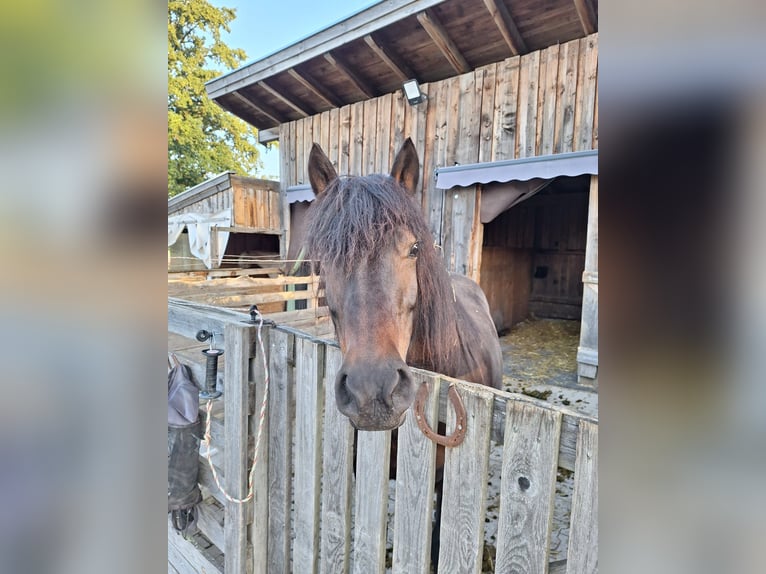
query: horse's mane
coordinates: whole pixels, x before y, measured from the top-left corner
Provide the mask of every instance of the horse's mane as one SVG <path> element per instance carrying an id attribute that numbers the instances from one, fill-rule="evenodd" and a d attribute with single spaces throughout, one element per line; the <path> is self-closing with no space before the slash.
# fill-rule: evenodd
<path id="1" fill-rule="evenodd" d="M 348 275 L 362 261 L 372 261 L 395 240 L 394 230 L 403 226 L 416 237 L 420 248 L 416 265 L 419 294 L 414 316 L 412 341 L 417 342 L 422 356 L 414 357 L 416 365 L 441 372 L 453 364 L 459 347 L 456 323 L 456 307 L 452 285 L 441 256 L 435 247 L 432 235 L 418 206 L 403 187 L 390 176 L 373 175 L 365 177 L 352 177 L 335 178 L 312 204 L 306 233 L 310 257 L 325 267 Z"/>

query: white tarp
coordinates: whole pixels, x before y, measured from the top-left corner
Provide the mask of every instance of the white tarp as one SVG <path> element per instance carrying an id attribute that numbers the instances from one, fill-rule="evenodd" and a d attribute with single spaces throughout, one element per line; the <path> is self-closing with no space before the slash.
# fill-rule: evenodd
<path id="1" fill-rule="evenodd" d="M 168 246 L 173 245 L 178 239 L 184 228 L 188 229 L 188 234 L 191 253 L 196 257 L 203 261 L 207 268 L 219 267 L 229 238 L 229 231 L 216 231 L 218 251 L 214 262 L 211 250 L 211 235 L 213 227 L 230 227 L 232 220 L 232 210 L 229 208 L 214 214 L 192 213 L 180 214 L 168 217 Z"/>

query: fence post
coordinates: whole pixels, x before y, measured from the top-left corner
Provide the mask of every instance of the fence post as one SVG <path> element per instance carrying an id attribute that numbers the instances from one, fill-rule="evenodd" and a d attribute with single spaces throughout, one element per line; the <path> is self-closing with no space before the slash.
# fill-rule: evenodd
<path id="1" fill-rule="evenodd" d="M 293 556 L 293 571 L 302 574 L 314 574 L 318 571 L 321 453 L 321 415 L 323 407 L 323 396 L 321 389 L 324 366 L 324 346 L 307 339 L 296 337 L 295 344 L 296 362 L 295 461 L 295 538 Z"/>
<path id="2" fill-rule="evenodd" d="M 226 323 L 224 330 L 226 345 L 225 361 L 224 410 L 225 439 L 224 450 L 224 487 L 230 496 L 240 499 L 247 495 L 248 451 L 249 377 L 249 364 L 251 345 L 251 328 L 244 324 Z M 224 530 L 224 564 L 226 573 L 242 573 L 246 572 L 247 548 L 247 511 L 249 504 L 239 504 L 227 501 L 225 507 Z"/>
<path id="3" fill-rule="evenodd" d="M 567 572 L 588 574 L 598 572 L 598 425 L 584 420 L 580 422 L 577 444 L 570 530 L 567 558 Z"/>
<path id="4" fill-rule="evenodd" d="M 258 459 L 253 477 L 253 490 L 254 490 L 251 540 L 253 552 L 253 569 L 246 571 L 255 574 L 266 574 L 269 567 L 268 542 L 269 532 L 269 489 L 268 480 L 270 459 L 269 455 L 270 433 L 271 429 L 269 423 L 270 409 L 267 401 L 264 417 L 262 436 L 259 446 Z M 254 347 L 254 357 L 252 361 L 255 400 L 251 412 L 252 416 L 249 435 L 255 442 L 261 421 L 260 412 L 264 396 L 267 372 L 271 378 L 273 371 L 270 367 L 270 340 L 273 332 L 270 327 L 263 327 L 261 333 L 262 344 L 258 340 L 258 329 L 250 326 Z M 249 460 L 248 473 L 253 462 Z M 269 380 L 270 393 L 273 381 Z"/>
<path id="5" fill-rule="evenodd" d="M 292 460 L 293 426 L 295 419 L 294 397 L 295 389 L 295 379 L 293 355 L 294 345 L 294 336 L 275 329 L 269 332 L 270 355 L 269 426 L 269 471 L 268 486 L 269 498 L 268 521 L 269 526 L 268 549 L 269 571 L 275 574 L 290 574 L 290 536 L 292 487 Z"/>

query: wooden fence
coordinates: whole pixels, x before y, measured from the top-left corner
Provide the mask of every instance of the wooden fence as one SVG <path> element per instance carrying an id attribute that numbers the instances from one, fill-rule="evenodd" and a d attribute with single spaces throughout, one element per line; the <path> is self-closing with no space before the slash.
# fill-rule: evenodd
<path id="1" fill-rule="evenodd" d="M 168 273 L 168 296 L 192 302 L 246 311 L 255 303 L 263 313 L 285 312 L 288 302 L 305 301 L 305 308 L 312 309 L 317 308 L 324 293 L 320 287 L 319 276 L 315 274 L 299 277 L 281 275 L 281 268 L 273 266 L 267 268 L 251 269 L 220 269 L 181 273 Z"/>
<path id="2" fill-rule="evenodd" d="M 388 523 L 390 432 L 358 432 L 354 470 L 354 430 L 335 407 L 333 381 L 342 359 L 337 345 L 285 325 L 263 328 L 264 358 L 257 341 L 257 326 L 245 323 L 245 314 L 169 298 L 169 332 L 191 339 L 200 328 L 215 331 L 223 342 L 224 396 L 215 403 L 212 425 L 213 461 L 230 496 L 244 498 L 265 381 L 264 357 L 270 375 L 266 432 L 254 478 L 255 497 L 244 506 L 227 502 L 215 486 L 206 461 L 201 459 L 200 481 L 207 500 L 201 506 L 199 524 L 204 544 L 187 542 L 169 528 L 169 572 L 286 573 L 384 573 L 387 569 L 387 528 L 392 532 L 391 573 L 429 573 L 436 447 L 419 431 L 411 408 L 398 434 L 394 519 Z M 465 442 L 446 451 L 439 572 L 482 572 L 490 443 L 502 444 L 500 506 L 494 572 L 564 572 L 578 574 L 597 571 L 598 421 L 574 411 L 556 407 L 529 397 L 509 394 L 415 369 L 415 378 L 430 389 L 424 416 L 430 421 L 446 420 L 449 431 L 454 425 L 454 413 L 446 405 L 446 388 L 456 386 L 468 412 Z M 558 467 L 575 473 L 566 561 L 550 564 L 550 533 Z M 202 380 L 204 369 L 202 364 L 191 364 L 196 380 Z"/>

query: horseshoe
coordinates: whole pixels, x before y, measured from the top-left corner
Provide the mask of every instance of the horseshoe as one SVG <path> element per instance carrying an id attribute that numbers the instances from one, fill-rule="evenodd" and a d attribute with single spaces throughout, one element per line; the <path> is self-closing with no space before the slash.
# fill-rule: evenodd
<path id="1" fill-rule="evenodd" d="M 452 435 L 444 436 L 438 434 L 432 430 L 428 423 L 424 414 L 424 405 L 429 393 L 428 384 L 422 383 L 417 393 L 414 405 L 417 424 L 424 435 L 437 444 L 447 447 L 455 447 L 461 444 L 464 440 L 467 428 L 466 421 L 466 412 L 461 398 L 456 388 L 452 385 L 449 386 L 448 395 L 450 401 L 454 409 L 456 417 L 456 423 L 455 430 Z"/>

